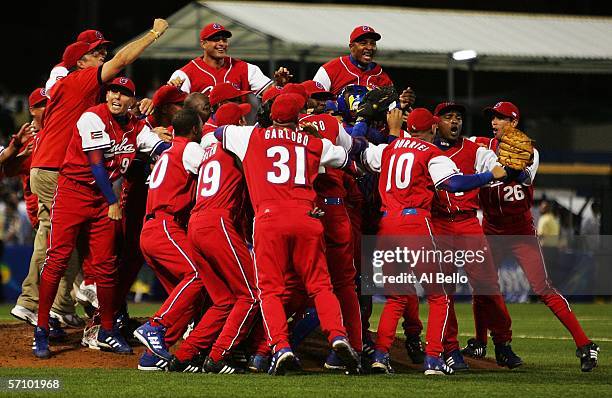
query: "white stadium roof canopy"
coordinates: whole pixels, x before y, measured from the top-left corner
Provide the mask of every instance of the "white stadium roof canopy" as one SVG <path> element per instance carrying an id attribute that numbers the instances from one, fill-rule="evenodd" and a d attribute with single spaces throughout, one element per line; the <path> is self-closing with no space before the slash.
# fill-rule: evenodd
<path id="1" fill-rule="evenodd" d="M 381 34 L 376 61 L 386 66 L 443 69 L 447 68 L 450 52 L 467 49 L 474 50 L 479 54 L 475 70 L 488 71 L 559 72 L 582 73 L 612 73 L 612 18 L 441 10 L 375 6 L 302 4 L 273 2 L 229 1 L 197 1 L 186 6 L 168 18 L 170 29 L 142 55 L 146 59 L 190 59 L 202 54 L 199 44 L 199 32 L 204 25 L 213 22 L 221 23 L 233 33 L 230 50 L 232 56 L 253 61 L 268 61 L 272 69 L 278 59 L 324 63 L 334 57 L 348 53 L 348 36 L 356 25 L 369 25 Z"/>

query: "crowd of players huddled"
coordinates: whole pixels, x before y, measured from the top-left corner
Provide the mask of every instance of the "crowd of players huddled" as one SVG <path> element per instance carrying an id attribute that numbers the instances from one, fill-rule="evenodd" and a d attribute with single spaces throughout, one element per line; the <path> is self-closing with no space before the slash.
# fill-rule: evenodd
<path id="1" fill-rule="evenodd" d="M 66 336 L 63 327 L 84 327 L 83 346 L 119 354 L 132 354 L 131 337 L 147 347 L 138 360 L 138 370 L 222 373 L 267 372 L 275 376 L 301 369 L 294 351 L 315 328 L 321 327 L 331 347 L 323 368 L 350 374 L 393 372 L 389 353 L 401 317 L 408 357 L 430 376 L 469 370 L 463 356 L 485 358 L 490 333 L 498 365 L 512 369 L 523 363 L 511 348 L 511 319 L 498 286 L 494 244 L 484 264 L 464 268 L 472 287 L 476 335 L 460 349 L 452 285 L 432 283 L 424 287 L 429 307 L 425 344 L 422 340 L 416 290 L 387 296 L 375 336 L 369 329 L 372 305 L 371 296 L 360 295 L 361 236 L 422 237 L 426 247 L 460 248 L 462 236 L 488 246 L 486 235 L 510 235 L 505 248 L 516 255 L 535 292 L 574 337 L 583 372 L 595 368 L 599 347 L 587 338 L 566 300 L 550 285 L 538 243 L 533 228 L 531 209 L 539 154 L 525 170 L 510 170 L 497 163 L 496 150 L 505 127 L 518 125 L 519 108 L 503 100 L 484 110 L 493 130 L 492 137 L 469 139 L 461 135 L 465 106 L 443 101 L 432 111 L 418 106 L 413 88 L 392 92 L 393 81 L 374 60 L 380 35 L 370 26 L 357 26 L 349 36 L 349 54 L 323 64 L 312 80 L 294 83 L 289 70 L 280 67 L 270 79 L 256 66 L 228 55 L 231 32 L 216 22 L 203 27 L 199 37 L 203 53 L 173 73 L 151 98 L 138 98 L 135 83 L 121 72 L 169 28 L 165 20 L 156 19 L 151 30 L 110 57 L 109 43 L 100 31 L 85 30 L 66 49 L 61 60 L 28 99 L 32 122 L 24 124 L 0 154 L 4 175 L 22 177 L 29 217 L 37 232 L 28 276 L 12 314 L 34 326 L 33 354 L 39 358 L 51 358 L 49 343 Z M 150 265 L 169 297 L 144 325 L 133 326 L 124 301 L 143 263 Z M 453 264 L 417 264 L 412 272 L 453 274 Z M 90 316 L 87 323 L 75 314 L 72 288 Z M 253 109 L 246 97 L 257 97 L 258 109 Z M 480 208 L 485 216 L 482 225 L 475 214 Z"/>

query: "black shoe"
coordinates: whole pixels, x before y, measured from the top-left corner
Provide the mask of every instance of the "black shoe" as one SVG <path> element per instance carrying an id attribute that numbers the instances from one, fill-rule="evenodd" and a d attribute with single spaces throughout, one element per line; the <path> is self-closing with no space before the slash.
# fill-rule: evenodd
<path id="1" fill-rule="evenodd" d="M 207 373 L 226 374 L 244 374 L 244 369 L 238 367 L 229 363 L 229 362 L 222 359 L 216 362 L 209 357 L 206 357 L 203 366 L 203 372 Z"/>
<path id="2" fill-rule="evenodd" d="M 413 364 L 423 364 L 425 358 L 425 354 L 423 344 L 419 335 L 412 335 L 407 337 L 406 335 L 405 346 L 407 353 Z"/>
<path id="3" fill-rule="evenodd" d="M 522 359 L 514 353 L 509 343 L 504 343 L 500 344 L 495 344 L 495 352 L 497 364 L 500 366 L 507 367 L 511 369 L 517 368 L 523 364 Z"/>
<path id="4" fill-rule="evenodd" d="M 487 345 L 479 341 L 474 338 L 468 340 L 467 346 L 460 351 L 465 356 L 476 358 L 482 358 L 486 357 L 486 353 Z"/>
<path id="5" fill-rule="evenodd" d="M 168 363 L 167 370 L 170 372 L 176 372 L 195 373 L 202 372 L 203 366 L 203 358 L 200 353 L 189 360 L 181 361 L 173 355 Z"/>
<path id="6" fill-rule="evenodd" d="M 576 350 L 576 356 L 580 359 L 582 372 L 590 372 L 597 366 L 598 358 L 598 354 L 600 350 L 599 346 L 592 342 L 581 347 Z"/>

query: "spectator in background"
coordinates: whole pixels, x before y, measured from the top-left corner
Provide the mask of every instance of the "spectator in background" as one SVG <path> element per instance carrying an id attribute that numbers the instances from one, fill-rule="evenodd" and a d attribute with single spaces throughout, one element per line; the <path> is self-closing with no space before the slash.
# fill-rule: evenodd
<path id="1" fill-rule="evenodd" d="M 560 223 L 553 211 L 551 203 L 543 199 L 539 206 L 540 216 L 537 223 L 537 231 L 545 261 L 549 268 L 553 268 L 557 261 L 558 253 L 560 229 Z"/>
<path id="2" fill-rule="evenodd" d="M 582 238 L 585 244 L 585 248 L 591 252 L 596 251 L 599 247 L 600 243 L 601 219 L 601 207 L 599 201 L 592 201 L 591 208 L 592 213 L 582 218 L 580 229 L 580 235 L 589 237 Z"/>

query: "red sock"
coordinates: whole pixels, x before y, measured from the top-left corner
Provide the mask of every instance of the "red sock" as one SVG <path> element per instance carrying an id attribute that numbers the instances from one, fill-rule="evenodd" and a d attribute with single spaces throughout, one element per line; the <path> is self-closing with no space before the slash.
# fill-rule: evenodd
<path id="1" fill-rule="evenodd" d="M 574 313 L 572 312 L 568 302 L 560 294 L 551 294 L 549 295 L 540 296 L 540 298 L 551 310 L 555 315 L 568 330 L 571 334 L 578 348 L 591 342 L 584 332 Z"/>
<path id="2" fill-rule="evenodd" d="M 101 322 L 101 327 L 106 330 L 113 330 L 115 309 L 114 302 L 114 294 L 115 289 L 113 287 L 97 285 L 97 294 L 99 303 L 99 307 Z"/>

